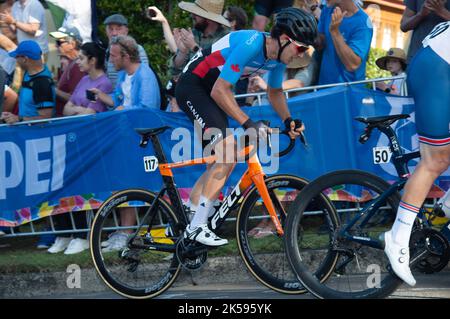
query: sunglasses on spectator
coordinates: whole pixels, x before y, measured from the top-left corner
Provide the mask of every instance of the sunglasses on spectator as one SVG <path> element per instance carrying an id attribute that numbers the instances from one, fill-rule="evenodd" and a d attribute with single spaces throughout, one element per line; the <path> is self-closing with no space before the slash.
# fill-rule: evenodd
<path id="1" fill-rule="evenodd" d="M 297 52 L 299 54 L 306 52 L 309 48 L 309 46 L 300 42 L 294 40 L 289 37 L 288 36 L 288 40 L 296 46 Z"/>
<path id="2" fill-rule="evenodd" d="M 63 44 L 69 42 L 65 40 L 56 40 L 56 44 L 57 46 L 61 46 Z"/>

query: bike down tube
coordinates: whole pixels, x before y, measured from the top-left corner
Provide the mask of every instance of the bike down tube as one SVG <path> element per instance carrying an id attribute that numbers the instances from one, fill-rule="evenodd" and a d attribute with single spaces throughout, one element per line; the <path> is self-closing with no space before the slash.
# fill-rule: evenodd
<path id="1" fill-rule="evenodd" d="M 350 229 L 357 223 L 362 216 L 366 215 L 363 220 L 359 226 L 359 228 L 363 228 L 374 214 L 377 213 L 380 207 L 385 204 L 387 198 L 388 198 L 395 192 L 403 188 L 407 180 L 408 179 L 404 178 L 390 186 L 388 190 L 381 194 L 380 197 L 375 200 L 365 209 L 355 216 L 351 222 L 340 232 L 340 236 L 344 237 L 349 240 L 359 243 L 378 249 L 384 249 L 384 247 L 379 240 L 373 240 L 367 237 L 354 236 L 349 233 Z"/>

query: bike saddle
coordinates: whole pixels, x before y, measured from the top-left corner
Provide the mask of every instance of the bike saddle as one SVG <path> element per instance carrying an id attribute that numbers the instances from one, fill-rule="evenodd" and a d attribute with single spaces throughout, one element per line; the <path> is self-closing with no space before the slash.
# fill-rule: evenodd
<path id="1" fill-rule="evenodd" d="M 358 117 L 354 119 L 358 121 L 371 126 L 389 126 L 398 120 L 403 119 L 409 118 L 411 116 L 407 114 L 399 114 L 397 115 L 391 115 L 375 117 L 369 117 L 363 118 L 365 117 Z"/>
<path id="2" fill-rule="evenodd" d="M 139 134 L 144 137 L 155 136 L 153 135 L 158 135 L 166 131 L 166 130 L 172 128 L 168 126 L 162 126 L 164 127 L 152 128 L 136 128 L 135 131 Z"/>

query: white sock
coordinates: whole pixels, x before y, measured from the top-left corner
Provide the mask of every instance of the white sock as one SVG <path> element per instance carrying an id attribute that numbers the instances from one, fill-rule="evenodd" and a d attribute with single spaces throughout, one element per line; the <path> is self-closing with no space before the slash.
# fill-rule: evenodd
<path id="1" fill-rule="evenodd" d="M 419 212 L 420 208 L 401 201 L 398 209 L 395 222 L 392 228 L 392 237 L 395 242 L 399 245 L 404 247 L 408 247 L 411 233 L 414 223 L 415 218 L 417 217 L 417 213 Z"/>
<path id="2" fill-rule="evenodd" d="M 212 205 L 212 202 L 207 199 L 206 197 L 202 196 L 200 198 L 198 207 L 192 220 L 190 223 L 190 229 L 194 228 L 199 225 L 206 224 L 207 224 L 209 211 Z"/>
<path id="3" fill-rule="evenodd" d="M 208 213 L 208 218 L 212 216 L 216 211 L 216 208 L 220 207 L 220 206 L 222 202 L 218 199 L 216 199 L 211 206 L 211 207 Z"/>
<path id="4" fill-rule="evenodd" d="M 187 204 L 187 208 L 188 206 L 190 210 L 195 214 L 195 213 L 198 209 L 198 205 L 193 204 L 193 203 L 190 199 Z"/>

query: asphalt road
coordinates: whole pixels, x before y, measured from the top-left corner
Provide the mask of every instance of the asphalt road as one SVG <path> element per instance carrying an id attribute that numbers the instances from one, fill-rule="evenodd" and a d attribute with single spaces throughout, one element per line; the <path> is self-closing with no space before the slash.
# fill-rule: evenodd
<path id="1" fill-rule="evenodd" d="M 174 300 L 197 299 L 263 299 L 267 300 L 272 299 L 311 299 L 314 297 L 310 294 L 296 295 L 284 295 L 271 290 L 255 282 L 244 282 L 246 283 L 234 284 L 198 285 L 184 286 L 170 289 L 155 299 L 170 299 Z M 410 287 L 406 285 L 402 285 L 390 298 L 414 299 L 425 299 L 450 298 L 450 272 L 442 272 L 437 274 L 416 276 L 418 284 L 414 287 Z M 119 299 L 124 298 L 112 292 L 101 292 L 103 293 L 60 295 L 41 297 L 43 298 L 68 299 Z"/>

